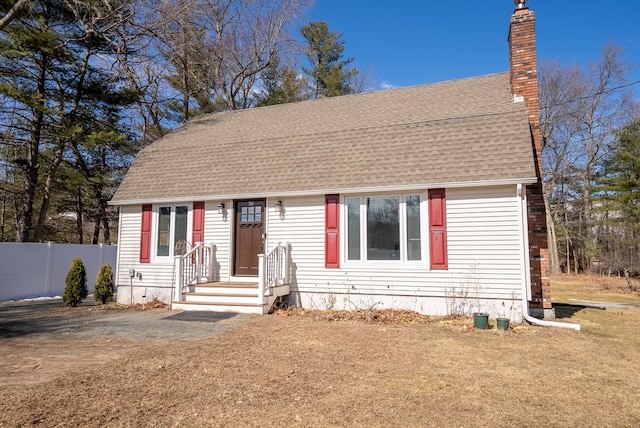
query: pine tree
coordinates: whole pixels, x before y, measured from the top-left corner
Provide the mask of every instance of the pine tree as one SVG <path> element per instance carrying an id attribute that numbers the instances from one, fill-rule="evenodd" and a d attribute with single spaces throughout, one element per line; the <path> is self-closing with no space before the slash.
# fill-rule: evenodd
<path id="1" fill-rule="evenodd" d="M 275 54 L 269 66 L 265 69 L 261 76 L 264 89 L 262 93 L 256 96 L 256 106 L 263 106 L 281 104 L 305 100 L 309 98 L 307 87 L 308 83 L 307 79 L 303 77 L 299 77 L 293 69 L 281 66 L 279 56 Z"/>
<path id="2" fill-rule="evenodd" d="M 66 277 L 64 294 L 63 295 L 63 302 L 68 306 L 76 307 L 88 294 L 86 274 L 85 268 L 80 258 L 76 256 L 73 260 Z"/>
<path id="3" fill-rule="evenodd" d="M 17 148 L 15 182 L 23 181 L 21 193 L 16 197 L 15 212 L 16 224 L 15 241 L 45 241 L 45 228 L 56 187 L 60 185 L 56 175 L 72 157 L 76 157 L 76 163 L 99 205 L 96 214 L 98 223 L 104 224 L 106 201 L 110 198 L 108 186 L 113 186 L 109 169 L 115 165 L 124 169 L 132 159 L 131 154 L 122 159 L 119 152 L 111 150 L 114 145 L 123 143 L 129 136 L 121 109 L 138 99 L 138 94 L 116 78 L 114 71 L 101 65 L 120 50 L 114 45 L 128 6 L 126 0 L 80 2 L 82 1 L 34 0 L 4 29 L 0 42 L 0 132 L 8 136 L 4 141 Z M 0 13 L 10 5 L 0 2 Z"/>
<path id="4" fill-rule="evenodd" d="M 99 271 L 96 282 L 94 288 L 94 299 L 97 301 L 101 301 L 104 305 L 108 300 L 112 300 L 114 293 L 114 285 L 113 274 L 111 265 L 108 263 L 102 265 Z"/>
<path id="5" fill-rule="evenodd" d="M 618 135 L 618 141 L 614 146 L 611 156 L 606 159 L 603 172 L 598 178 L 594 200 L 595 204 L 594 212 L 598 215 L 599 236 L 600 240 L 599 244 L 602 249 L 601 260 L 604 267 L 620 272 L 638 272 L 640 268 L 640 117 L 624 128 Z"/>
<path id="6" fill-rule="evenodd" d="M 342 33 L 329 31 L 328 24 L 324 21 L 316 21 L 302 27 L 301 32 L 308 43 L 307 50 L 307 55 L 311 68 L 303 67 L 303 71 L 313 79 L 315 97 L 328 97 L 355 93 L 355 88 L 352 81 L 359 71 L 354 68 L 349 69 L 348 66 L 354 58 L 343 59 L 344 43 L 341 39 Z"/>

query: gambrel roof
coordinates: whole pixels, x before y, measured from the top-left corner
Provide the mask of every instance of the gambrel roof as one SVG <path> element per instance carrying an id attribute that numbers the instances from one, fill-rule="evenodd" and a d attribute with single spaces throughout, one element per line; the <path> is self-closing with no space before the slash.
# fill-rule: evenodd
<path id="1" fill-rule="evenodd" d="M 530 129 L 525 104 L 514 100 L 510 90 L 509 73 L 501 73 L 477 77 L 389 90 L 199 116 L 145 148 L 137 156 L 112 200 L 115 205 L 131 203 L 313 194 L 490 184 L 499 182 L 528 183 L 536 181 Z"/>

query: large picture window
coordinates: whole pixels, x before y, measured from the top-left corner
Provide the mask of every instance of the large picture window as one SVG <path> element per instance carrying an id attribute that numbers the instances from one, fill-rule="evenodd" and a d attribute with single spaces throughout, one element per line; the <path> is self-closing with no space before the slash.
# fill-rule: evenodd
<path id="1" fill-rule="evenodd" d="M 172 257 L 174 253 L 175 244 L 182 240 L 187 240 L 189 224 L 189 219 L 188 214 L 189 210 L 188 206 L 162 206 L 157 208 L 157 219 L 156 248 L 155 257 Z"/>
<path id="2" fill-rule="evenodd" d="M 347 261 L 418 261 L 422 259 L 421 206 L 421 195 L 406 195 L 404 196 L 385 196 L 347 197 L 345 201 L 347 230 L 346 234 L 347 256 Z"/>

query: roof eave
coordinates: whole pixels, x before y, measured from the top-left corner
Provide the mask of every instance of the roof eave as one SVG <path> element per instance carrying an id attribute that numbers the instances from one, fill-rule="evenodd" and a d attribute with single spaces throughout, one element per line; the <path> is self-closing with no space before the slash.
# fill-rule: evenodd
<path id="1" fill-rule="evenodd" d="M 416 191 L 433 188 L 454 188 L 498 186 L 503 185 L 532 184 L 537 182 L 537 176 L 508 179 L 456 182 L 426 183 L 407 185 L 397 185 L 370 187 L 338 188 L 332 188 L 308 190 L 279 192 L 250 193 L 236 194 L 215 194 L 184 197 L 140 199 L 128 199 L 109 201 L 109 205 L 114 206 L 119 206 L 149 204 L 170 204 L 187 202 L 191 202 L 197 200 L 212 201 L 278 197 L 289 197 L 312 196 L 330 194 L 345 194 L 391 192 L 403 192 Z"/>

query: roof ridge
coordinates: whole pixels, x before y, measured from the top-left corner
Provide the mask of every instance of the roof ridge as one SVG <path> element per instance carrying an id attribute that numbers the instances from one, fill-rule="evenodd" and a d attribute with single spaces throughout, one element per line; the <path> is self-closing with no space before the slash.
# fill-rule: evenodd
<path id="1" fill-rule="evenodd" d="M 443 85 L 492 77 L 508 74 L 508 71 L 503 71 L 476 76 L 472 76 L 456 79 L 451 79 L 442 81 L 423 83 L 387 89 L 377 89 L 369 91 L 351 94 L 347 94 L 330 97 L 323 97 L 312 99 L 303 100 L 286 103 L 263 106 L 252 107 L 243 109 L 229 110 L 207 113 L 193 117 L 181 126 L 186 126 L 191 123 L 195 123 L 206 118 L 221 115 L 225 115 L 242 114 L 258 110 L 263 111 L 268 109 L 287 108 L 292 108 L 293 105 L 297 105 L 310 103 L 331 102 L 337 102 L 349 98 L 401 92 L 423 87 L 434 87 Z"/>
<path id="2" fill-rule="evenodd" d="M 451 117 L 428 120 L 424 120 L 391 124 L 355 128 L 351 128 L 347 130 L 290 134 L 285 137 L 280 136 L 276 137 L 264 137 L 231 142 L 231 145 L 248 144 L 255 144 L 270 141 L 274 141 L 283 138 L 291 139 L 326 136 L 341 133 L 355 133 L 364 131 L 373 132 L 383 129 L 390 131 L 400 128 L 410 128 L 416 125 L 432 125 L 443 124 L 450 122 L 462 123 L 472 119 L 504 116 L 526 112 L 524 107 L 520 110 L 504 111 L 472 115 L 456 117 Z M 170 146 L 160 146 L 155 150 L 159 152 L 174 149 Z M 191 147 L 183 143 L 180 147 L 180 149 Z M 200 143 L 194 142 L 192 146 L 200 146 Z"/>

